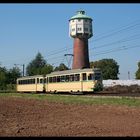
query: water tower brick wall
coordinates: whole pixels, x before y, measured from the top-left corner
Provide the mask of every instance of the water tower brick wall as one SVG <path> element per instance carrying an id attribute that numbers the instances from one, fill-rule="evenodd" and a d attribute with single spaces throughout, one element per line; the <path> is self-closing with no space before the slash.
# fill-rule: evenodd
<path id="1" fill-rule="evenodd" d="M 74 54 L 73 59 L 73 64 L 72 68 L 75 69 L 88 68 L 90 67 L 89 63 L 89 59 L 88 46 L 88 40 L 86 39 L 74 38 L 74 42 L 73 53 Z"/>

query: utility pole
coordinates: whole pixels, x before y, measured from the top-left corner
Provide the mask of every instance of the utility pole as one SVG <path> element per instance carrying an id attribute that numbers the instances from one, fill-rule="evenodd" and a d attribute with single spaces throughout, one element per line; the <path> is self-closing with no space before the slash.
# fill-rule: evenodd
<path id="1" fill-rule="evenodd" d="M 128 70 L 128 78 L 130 81 L 130 72 Z"/>
<path id="2" fill-rule="evenodd" d="M 16 67 L 18 65 L 23 67 L 22 74 L 23 78 L 24 76 L 24 72 L 25 64 L 14 64 Z"/>
<path id="3" fill-rule="evenodd" d="M 24 70 L 25 64 L 23 64 L 23 78 L 24 76 Z"/>

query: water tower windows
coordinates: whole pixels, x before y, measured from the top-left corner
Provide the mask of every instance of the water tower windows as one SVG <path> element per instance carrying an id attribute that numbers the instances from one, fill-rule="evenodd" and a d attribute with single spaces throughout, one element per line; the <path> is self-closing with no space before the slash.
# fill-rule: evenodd
<path id="1" fill-rule="evenodd" d="M 75 31 L 75 27 L 74 29 L 73 27 L 72 32 Z"/>
<path id="2" fill-rule="evenodd" d="M 81 28 L 77 28 L 78 32 L 79 31 L 83 30 Z"/>
<path id="3" fill-rule="evenodd" d="M 85 29 L 83 30 L 88 32 L 88 28 L 83 28 Z"/>
<path id="4" fill-rule="evenodd" d="M 80 20 L 82 19 L 78 19 L 78 22 L 82 21 Z"/>

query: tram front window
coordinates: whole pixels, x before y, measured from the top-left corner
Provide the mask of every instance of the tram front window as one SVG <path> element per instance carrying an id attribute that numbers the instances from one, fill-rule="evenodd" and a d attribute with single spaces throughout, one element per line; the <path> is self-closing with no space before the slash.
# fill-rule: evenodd
<path id="1" fill-rule="evenodd" d="M 95 80 L 100 80 L 101 78 L 101 73 L 95 73 Z"/>

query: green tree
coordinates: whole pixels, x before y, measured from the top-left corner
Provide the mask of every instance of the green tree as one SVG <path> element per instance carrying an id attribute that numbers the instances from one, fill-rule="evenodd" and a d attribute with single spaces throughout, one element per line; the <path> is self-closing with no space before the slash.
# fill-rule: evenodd
<path id="1" fill-rule="evenodd" d="M 0 90 L 5 90 L 6 88 L 7 75 L 7 71 L 5 67 L 0 67 Z"/>
<path id="2" fill-rule="evenodd" d="M 7 74 L 7 84 L 16 84 L 16 79 L 20 77 L 21 77 L 21 72 L 19 68 L 18 67 L 14 67 L 8 71 Z"/>
<path id="3" fill-rule="evenodd" d="M 16 79 L 21 76 L 21 73 L 19 68 L 18 67 L 14 67 L 11 69 L 7 70 L 6 75 L 6 89 L 9 90 L 16 90 Z"/>
<path id="4" fill-rule="evenodd" d="M 35 59 L 32 60 L 27 66 L 26 70 L 26 74 L 29 76 L 41 74 L 47 74 L 53 71 L 53 67 L 49 64 L 47 64 L 46 60 L 45 60 L 41 54 L 41 53 L 38 52 L 35 58 Z"/>
<path id="5" fill-rule="evenodd" d="M 62 63 L 57 67 L 55 67 L 54 71 L 61 71 L 68 70 L 68 67 L 63 63 Z"/>
<path id="6" fill-rule="evenodd" d="M 97 67 L 101 69 L 103 77 L 103 80 L 112 79 L 118 79 L 119 70 L 119 66 L 115 60 L 111 59 L 103 59 L 98 61 L 92 62 L 90 62 L 90 67 Z"/>
<path id="7" fill-rule="evenodd" d="M 138 69 L 135 74 L 136 78 L 136 79 L 140 79 L 140 62 L 138 62 Z"/>
<path id="8" fill-rule="evenodd" d="M 53 70 L 53 66 L 49 64 L 46 64 L 41 70 L 41 72 L 43 75 L 51 73 Z"/>

